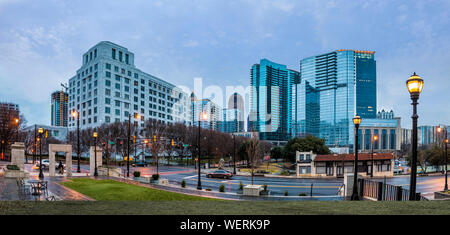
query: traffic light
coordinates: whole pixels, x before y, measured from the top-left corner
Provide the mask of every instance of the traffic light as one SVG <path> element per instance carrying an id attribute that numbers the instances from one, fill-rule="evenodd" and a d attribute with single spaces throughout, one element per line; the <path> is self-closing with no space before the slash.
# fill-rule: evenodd
<path id="1" fill-rule="evenodd" d="M 156 135 L 154 135 L 154 142 L 156 142 Z"/>
<path id="2" fill-rule="evenodd" d="M 45 134 L 45 138 L 48 138 L 48 131 L 46 131 Z"/>
<path id="3" fill-rule="evenodd" d="M 174 146 L 174 139 L 172 139 L 171 142 L 171 146 Z"/>
<path id="4" fill-rule="evenodd" d="M 133 136 L 133 143 L 137 142 L 136 141 L 136 136 Z"/>

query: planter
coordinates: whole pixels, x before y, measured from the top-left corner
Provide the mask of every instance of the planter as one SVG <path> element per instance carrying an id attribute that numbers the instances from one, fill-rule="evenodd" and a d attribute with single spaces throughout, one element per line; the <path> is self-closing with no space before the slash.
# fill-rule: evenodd
<path id="1" fill-rule="evenodd" d="M 25 171 L 16 170 L 12 170 L 4 169 L 4 177 L 7 178 L 27 178 L 29 177 L 29 173 Z"/>
<path id="2" fill-rule="evenodd" d="M 260 185 L 247 185 L 246 187 L 245 185 L 243 192 L 244 196 L 260 196 L 260 191 L 261 193 L 262 189 Z"/>
<path id="3" fill-rule="evenodd" d="M 450 191 L 447 191 L 447 193 L 443 191 L 439 191 L 441 192 L 435 192 L 434 195 L 434 199 L 441 199 L 450 200 Z"/>

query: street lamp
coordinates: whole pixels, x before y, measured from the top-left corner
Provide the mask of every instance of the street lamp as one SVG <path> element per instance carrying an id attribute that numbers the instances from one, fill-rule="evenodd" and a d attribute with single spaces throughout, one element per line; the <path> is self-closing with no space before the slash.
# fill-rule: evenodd
<path id="1" fill-rule="evenodd" d="M 417 122 L 418 118 L 417 111 L 417 107 L 419 96 L 423 88 L 423 81 L 420 76 L 415 73 L 406 81 L 406 85 L 411 97 L 413 107 L 412 126 L 412 148 L 411 167 L 410 186 L 410 190 L 409 201 L 416 201 L 416 184 L 417 162 Z"/>
<path id="2" fill-rule="evenodd" d="M 198 190 L 202 190 L 201 181 L 201 172 L 200 165 L 201 161 L 200 156 L 201 149 L 200 148 L 201 128 L 200 126 L 201 124 L 201 120 L 207 120 L 208 116 L 206 112 L 201 112 L 198 119 L 198 183 L 197 188 Z"/>
<path id="3" fill-rule="evenodd" d="M 128 117 L 128 127 L 127 144 L 127 156 L 127 177 L 129 177 L 129 173 L 130 157 L 130 143 L 131 127 L 131 114 L 129 114 Z M 139 114 L 135 114 L 135 118 L 138 119 L 140 118 L 140 116 Z"/>
<path id="4" fill-rule="evenodd" d="M 236 157 L 235 142 L 235 137 L 234 133 L 232 134 L 233 138 L 233 164 L 234 168 L 233 170 L 233 174 L 236 175 Z"/>
<path id="5" fill-rule="evenodd" d="M 79 112 L 77 111 L 73 111 L 72 114 L 73 118 L 77 117 L 77 154 L 78 160 L 77 173 L 79 173 L 81 172 L 80 167 L 80 137 L 79 120 Z"/>
<path id="6" fill-rule="evenodd" d="M 41 179 L 45 178 L 44 177 L 42 169 L 42 135 L 44 132 L 43 128 L 39 128 L 38 130 L 39 136 L 39 140 L 38 138 L 40 146 L 39 152 L 40 150 L 40 155 L 39 172 L 39 178 Z"/>
<path id="7" fill-rule="evenodd" d="M 445 180 L 444 191 L 448 191 L 448 187 L 447 178 L 448 173 L 447 169 L 448 161 L 447 149 L 448 143 L 447 131 L 447 127 L 445 127 L 444 130 L 445 138 L 443 142 L 445 145 L 445 154 L 444 158 L 445 170 Z M 444 129 L 439 126 L 437 129 L 437 131 L 440 133 Z"/>
<path id="8" fill-rule="evenodd" d="M 97 153 L 96 149 L 97 145 L 97 140 L 98 134 L 97 132 L 93 132 L 93 136 L 95 140 L 94 151 L 95 160 L 94 158 L 95 164 L 95 170 L 94 175 L 95 177 L 98 176 L 97 163 Z"/>
<path id="9" fill-rule="evenodd" d="M 372 146 L 371 157 L 372 161 L 371 168 L 371 177 L 373 177 L 374 165 L 374 145 L 375 141 L 379 140 L 378 139 L 378 136 L 376 135 L 374 135 L 372 139 L 372 144 L 371 148 Z"/>
<path id="10" fill-rule="evenodd" d="M 358 132 L 359 126 L 361 122 L 361 117 L 357 115 L 353 118 L 353 122 L 355 126 L 355 150 L 354 169 L 354 175 L 353 190 L 351 198 L 351 200 L 359 200 L 357 189 L 357 182 L 358 164 L 358 139 L 359 137 Z"/>

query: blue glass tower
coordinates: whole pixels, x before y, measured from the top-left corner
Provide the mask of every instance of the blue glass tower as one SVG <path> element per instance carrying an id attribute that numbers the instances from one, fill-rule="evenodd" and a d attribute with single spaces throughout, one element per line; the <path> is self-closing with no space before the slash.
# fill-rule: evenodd
<path id="1" fill-rule="evenodd" d="M 293 87 L 293 93 L 293 119 L 293 135 L 298 136 L 313 135 L 325 139 L 327 145 L 339 147 L 348 147 L 352 148 L 354 139 L 354 133 L 352 118 L 357 114 L 363 118 L 376 118 L 376 63 L 373 51 L 343 50 L 338 50 L 325 54 L 311 57 L 301 60 L 300 65 L 301 81 Z"/>
<path id="2" fill-rule="evenodd" d="M 270 61 L 266 59 L 262 59 L 259 64 L 253 65 L 251 71 L 250 113 L 249 117 L 250 127 L 249 131 L 260 132 L 259 139 L 266 140 L 272 140 L 283 141 L 287 140 L 290 136 L 292 121 L 292 90 L 294 82 L 300 80 L 300 74 L 296 71 L 287 69 L 286 65 L 278 64 Z"/>

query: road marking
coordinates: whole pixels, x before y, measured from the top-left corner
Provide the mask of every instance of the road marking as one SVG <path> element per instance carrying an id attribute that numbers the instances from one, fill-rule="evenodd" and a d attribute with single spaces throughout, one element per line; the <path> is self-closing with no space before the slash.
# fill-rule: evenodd
<path id="1" fill-rule="evenodd" d="M 184 177 L 183 179 L 189 179 L 195 177 L 197 177 L 197 175 L 193 175 L 193 176 Z"/>

